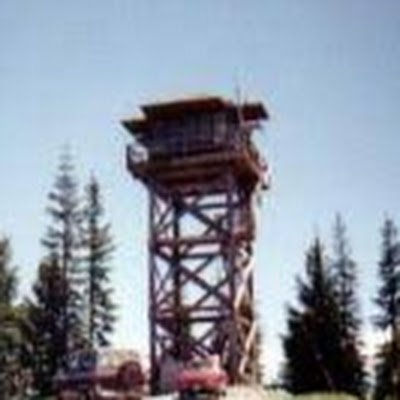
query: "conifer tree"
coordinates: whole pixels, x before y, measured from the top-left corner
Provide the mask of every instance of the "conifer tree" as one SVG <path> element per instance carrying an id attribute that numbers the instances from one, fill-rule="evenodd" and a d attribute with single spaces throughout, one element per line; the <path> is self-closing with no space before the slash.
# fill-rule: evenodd
<path id="1" fill-rule="evenodd" d="M 351 256 L 351 249 L 346 234 L 346 227 L 340 215 L 337 215 L 335 220 L 334 229 L 334 236 L 333 257 L 331 261 L 331 274 L 333 279 L 335 299 L 339 310 L 339 324 L 341 339 L 341 354 L 344 359 L 343 364 L 343 375 L 341 385 L 342 390 L 352 394 L 361 395 L 364 390 L 364 383 L 365 373 L 363 367 L 363 360 L 360 351 L 360 332 L 361 320 L 359 314 L 359 305 L 357 295 L 357 271 L 356 264 Z"/>
<path id="2" fill-rule="evenodd" d="M 288 307 L 288 332 L 283 338 L 283 343 L 286 360 L 283 376 L 284 383 L 288 390 L 294 393 L 321 392 L 341 391 L 341 378 L 342 359 L 339 355 L 341 348 L 339 324 L 339 311 L 334 296 L 333 285 L 328 273 L 322 246 L 318 237 L 308 251 L 306 257 L 306 263 L 305 280 L 298 279 L 298 293 L 299 307 Z"/>
<path id="3" fill-rule="evenodd" d="M 110 224 L 104 222 L 104 208 L 101 196 L 100 185 L 93 176 L 86 188 L 86 205 L 84 215 L 84 257 L 87 276 L 86 294 L 88 321 L 88 342 L 92 348 L 96 348 L 109 345 L 109 336 L 112 332 L 115 319 L 115 306 L 112 300 L 112 290 L 110 286 L 110 272 L 112 256 L 114 249 L 113 241 L 110 231 Z"/>
<path id="4" fill-rule="evenodd" d="M 334 237 L 333 250 L 333 256 L 331 262 L 331 270 L 333 278 L 335 292 L 335 296 L 337 300 L 340 311 L 340 318 L 342 334 L 346 336 L 354 335 L 358 335 L 360 328 L 361 322 L 359 314 L 359 305 L 357 297 L 357 268 L 355 263 L 351 256 L 351 249 L 346 234 L 346 227 L 341 216 L 338 214 L 335 219 L 333 237 Z"/>
<path id="5" fill-rule="evenodd" d="M 17 287 L 16 268 L 11 266 L 11 247 L 8 238 L 1 238 L 0 241 L 0 392 L 6 400 L 10 398 L 18 393 L 18 380 L 21 369 L 20 360 L 21 362 L 21 339 L 19 317 L 18 309 L 14 303 Z"/>
<path id="6" fill-rule="evenodd" d="M 77 182 L 75 178 L 73 164 L 68 151 L 62 154 L 54 186 L 49 195 L 49 205 L 47 209 L 50 220 L 46 234 L 42 242 L 47 251 L 47 259 L 56 261 L 67 284 L 63 286 L 63 295 L 64 301 L 62 323 L 64 331 L 64 340 L 61 346 L 66 358 L 68 352 L 82 346 L 83 336 L 83 307 L 82 289 L 83 283 L 80 262 L 81 240 L 81 213 Z"/>
<path id="7" fill-rule="evenodd" d="M 36 281 L 33 287 L 33 299 L 28 302 L 27 307 L 27 314 L 28 322 L 25 332 L 25 336 L 30 345 L 31 352 L 30 357 L 30 366 L 32 371 L 34 388 L 42 395 L 47 395 L 52 394 L 53 384 L 53 380 L 58 370 L 63 364 L 65 360 L 65 346 L 64 317 L 65 297 L 67 282 L 56 257 L 42 261 L 39 267 Z"/>
<path id="8" fill-rule="evenodd" d="M 379 277 L 380 283 L 376 300 L 378 306 L 380 311 L 376 319 L 376 325 L 379 329 L 388 334 L 389 339 L 384 343 L 378 356 L 378 362 L 376 372 L 376 383 L 374 396 L 378 400 L 382 400 L 388 398 L 398 398 L 400 395 L 400 250 L 400 246 L 397 236 L 397 229 L 393 220 L 386 218 L 382 231 L 382 245 L 381 256 L 379 264 Z"/>

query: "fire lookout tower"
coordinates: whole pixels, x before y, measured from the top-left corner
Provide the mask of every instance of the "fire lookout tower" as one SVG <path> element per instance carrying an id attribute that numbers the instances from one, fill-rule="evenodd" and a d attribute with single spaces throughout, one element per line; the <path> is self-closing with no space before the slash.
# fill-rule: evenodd
<path id="1" fill-rule="evenodd" d="M 157 393 L 163 363 L 167 358 L 182 362 L 217 354 L 232 383 L 252 382 L 256 379 L 257 329 L 253 301 L 253 274 L 252 251 L 255 229 L 252 205 L 256 188 L 267 188 L 264 182 L 267 166 L 253 143 L 252 134 L 260 125 L 260 121 L 268 119 L 268 114 L 262 103 L 237 104 L 218 97 L 202 97 L 141 106 L 143 117 L 123 121 L 123 125 L 133 135 L 135 142 L 127 148 L 127 169 L 149 189 L 149 299 L 151 378 L 152 390 Z"/>

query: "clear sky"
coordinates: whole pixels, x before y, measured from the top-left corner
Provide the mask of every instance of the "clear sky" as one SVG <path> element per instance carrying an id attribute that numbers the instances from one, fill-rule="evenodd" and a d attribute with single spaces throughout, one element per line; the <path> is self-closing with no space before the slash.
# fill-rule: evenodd
<path id="1" fill-rule="evenodd" d="M 157 0 L 90 0 L 68 1 L 38 0 L 1 0 L 0 5 L 0 230 L 12 237 L 23 292 L 27 293 L 43 250 L 38 243 L 48 221 L 45 215 L 46 197 L 52 185 L 62 145 L 71 143 L 82 184 L 93 170 L 103 185 L 106 206 L 118 246 L 113 277 L 120 317 L 115 338 L 116 345 L 144 348 L 147 336 L 146 239 L 147 196 L 140 184 L 131 180 L 124 168 L 124 146 L 130 140 L 120 125 L 119 120 L 135 113 L 142 102 L 190 94 L 207 93 L 232 96 L 239 84 L 246 98 L 264 100 L 273 116 L 258 140 L 271 165 L 272 186 L 258 212 L 257 267 L 257 297 L 266 339 L 265 352 L 269 377 L 276 372 L 280 346 L 279 334 L 284 332 L 285 303 L 294 299 L 294 275 L 302 272 L 305 249 L 316 232 L 320 233 L 329 249 L 331 228 L 335 212 L 340 211 L 347 222 L 355 259 L 359 264 L 363 310 L 367 318 L 373 311 L 371 299 L 375 285 L 376 262 L 379 256 L 379 227 L 386 211 L 399 222 L 400 164 L 399 160 L 400 92 L 400 2 L 396 0 L 278 0 Z M 365 330 L 371 330 L 368 317 Z"/>

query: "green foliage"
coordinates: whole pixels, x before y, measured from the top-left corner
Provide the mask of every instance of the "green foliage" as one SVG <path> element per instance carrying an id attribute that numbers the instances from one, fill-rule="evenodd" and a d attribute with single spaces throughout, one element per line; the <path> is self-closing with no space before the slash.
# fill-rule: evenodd
<path id="1" fill-rule="evenodd" d="M 327 268 L 322 246 L 318 237 L 307 252 L 306 261 L 306 275 L 305 280 L 298 279 L 298 292 L 299 304 L 298 308 L 288 307 L 288 333 L 284 336 L 283 341 L 286 362 L 284 374 L 284 383 L 288 390 L 296 394 L 315 392 L 332 392 L 339 391 L 359 394 L 359 387 L 348 379 L 348 361 L 356 354 L 346 355 L 350 348 L 344 348 L 341 333 L 341 321 L 340 310 L 335 295 L 335 287 Z"/>
<path id="2" fill-rule="evenodd" d="M 379 400 L 397 400 L 396 394 L 400 396 L 398 382 L 396 386 L 396 380 L 400 376 L 399 365 L 398 361 L 400 357 L 398 349 L 394 349 L 391 341 L 389 341 L 383 345 L 377 356 L 376 375 L 376 383 L 374 393 L 374 399 Z"/>
<path id="3" fill-rule="evenodd" d="M 47 210 L 51 220 L 42 242 L 47 252 L 39 266 L 36 281 L 33 287 L 33 297 L 26 304 L 27 322 L 24 326 L 24 334 L 29 348 L 27 352 L 30 367 L 32 371 L 34 386 L 41 396 L 52 394 L 54 377 L 59 370 L 65 366 L 69 353 L 90 346 L 95 348 L 109 344 L 109 336 L 113 329 L 115 307 L 111 299 L 112 292 L 110 287 L 109 274 L 111 256 L 114 249 L 109 226 L 103 222 L 104 211 L 101 198 L 99 185 L 93 177 L 86 189 L 86 203 L 84 207 L 80 200 L 73 166 L 69 154 L 63 154 L 54 185 L 49 195 L 49 205 Z"/>
<path id="4" fill-rule="evenodd" d="M 29 323 L 26 327 L 25 334 L 31 350 L 30 364 L 32 371 L 34 387 L 43 395 L 52 393 L 52 381 L 57 371 L 63 364 L 65 357 L 65 350 L 66 332 L 63 324 L 65 300 L 64 294 L 66 290 L 67 283 L 56 258 L 44 261 L 39 265 L 37 280 L 33 287 L 34 297 L 27 305 L 27 310 Z"/>
<path id="5" fill-rule="evenodd" d="M 49 204 L 47 211 L 50 218 L 50 223 L 42 242 L 47 251 L 47 259 L 57 263 L 63 276 L 63 280 L 68 283 L 62 287 L 63 307 L 61 323 L 65 332 L 64 343 L 60 344 L 65 355 L 82 345 L 83 335 L 83 297 L 82 288 L 83 282 L 80 262 L 81 242 L 81 229 L 82 215 L 78 193 L 78 188 L 74 173 L 74 168 L 69 153 L 62 154 L 57 176 L 52 190 L 49 195 Z"/>
<path id="6" fill-rule="evenodd" d="M 316 391 L 332 391 L 336 390 L 333 373 L 332 352 L 338 352 L 338 310 L 334 301 L 332 283 L 329 279 L 325 266 L 323 251 L 319 239 L 316 240 L 307 253 L 306 260 L 306 277 L 305 281 L 298 279 L 298 292 L 300 306 L 298 308 L 288 307 L 288 333 L 283 339 L 283 343 L 286 360 L 284 375 L 284 383 L 288 390 L 294 393 L 304 393 Z"/>
<path id="7" fill-rule="evenodd" d="M 16 294 L 16 287 L 17 283 L 16 274 L 16 269 L 10 266 L 11 256 L 11 250 L 9 240 L 6 238 L 2 238 L 0 241 L 0 305 L 10 305 L 14 299 Z"/>
<path id="8" fill-rule="evenodd" d="M 398 257 L 398 248 L 397 229 L 394 223 L 391 219 L 386 219 L 382 231 L 382 245 L 381 258 L 379 264 L 379 273 L 380 285 L 376 302 L 380 309 L 380 313 L 376 319 L 376 324 L 381 330 L 391 329 L 392 333 L 399 329 L 400 317 L 400 305 L 398 301 L 398 297 L 400 292 L 400 264 L 397 259 Z"/>
<path id="9" fill-rule="evenodd" d="M 339 327 L 341 339 L 341 355 L 343 368 L 340 389 L 345 392 L 357 395 L 362 395 L 365 389 L 365 372 L 363 366 L 363 360 L 360 350 L 360 334 L 361 320 L 359 314 L 359 306 L 357 292 L 357 271 L 356 264 L 351 257 L 350 245 L 346 236 L 346 228 L 340 215 L 337 214 L 334 227 L 334 241 L 333 256 L 331 262 L 331 273 L 333 281 L 334 295 L 339 311 Z"/>
<path id="10" fill-rule="evenodd" d="M 115 307 L 111 299 L 112 291 L 110 287 L 110 280 L 109 276 L 111 259 L 114 248 L 113 241 L 110 232 L 110 225 L 103 222 L 104 212 L 101 196 L 99 183 L 93 176 L 86 188 L 86 206 L 84 212 L 84 258 L 87 275 L 86 296 L 87 301 L 88 325 L 88 339 L 90 346 L 94 348 L 109 345 L 109 336 L 112 332 L 115 319 L 114 313 Z"/>
<path id="11" fill-rule="evenodd" d="M 30 349 L 29 356 L 29 362 L 32 372 L 34 385 L 41 395 L 52 393 L 52 382 L 56 373 L 65 363 L 69 353 L 82 346 L 84 338 L 83 319 L 84 315 L 83 302 L 83 284 L 81 266 L 81 232 L 82 214 L 78 192 L 78 187 L 74 174 L 74 169 L 69 153 L 64 153 L 61 158 L 54 185 L 49 194 L 49 203 L 47 210 L 50 220 L 47 230 L 42 242 L 47 253 L 38 267 L 37 277 L 33 287 L 33 298 L 27 301 L 27 322 L 24 328 L 25 337 Z"/>
<path id="12" fill-rule="evenodd" d="M 23 322 L 23 309 L 14 305 L 17 287 L 16 268 L 11 266 L 11 249 L 9 240 L 3 237 L 0 241 L 0 392 L 3 396 L 2 398 L 7 399 L 21 394 L 25 371 L 23 361 L 23 340 L 21 327 Z"/>
<path id="13" fill-rule="evenodd" d="M 381 258 L 379 264 L 379 276 L 380 284 L 376 301 L 380 311 L 375 320 L 376 326 L 383 331 L 389 333 L 389 339 L 384 343 L 378 356 L 378 361 L 376 369 L 376 382 L 374 396 L 375 400 L 383 400 L 387 398 L 398 396 L 400 392 L 400 264 L 399 253 L 400 245 L 397 238 L 397 229 L 393 221 L 387 218 L 384 222 L 382 233 L 382 243 Z"/>
<path id="14" fill-rule="evenodd" d="M 346 236 L 346 227 L 340 215 L 337 215 L 334 226 L 334 237 L 333 256 L 331 262 L 331 269 L 334 285 L 335 297 L 339 306 L 341 330 L 344 337 L 358 337 L 361 323 L 359 313 L 359 306 L 357 294 L 357 265 L 351 257 L 350 245 Z"/>

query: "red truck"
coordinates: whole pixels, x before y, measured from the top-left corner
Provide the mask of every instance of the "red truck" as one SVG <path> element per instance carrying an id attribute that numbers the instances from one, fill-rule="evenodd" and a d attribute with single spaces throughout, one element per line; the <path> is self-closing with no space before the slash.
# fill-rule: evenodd
<path id="1" fill-rule="evenodd" d="M 211 400 L 218 399 L 224 395 L 228 382 L 228 377 L 225 371 L 220 366 L 219 360 L 217 356 L 212 356 L 207 359 L 193 361 L 189 364 L 178 374 L 177 381 L 177 388 L 179 392 L 179 396 L 180 400 L 187 400 L 198 399 Z"/>

